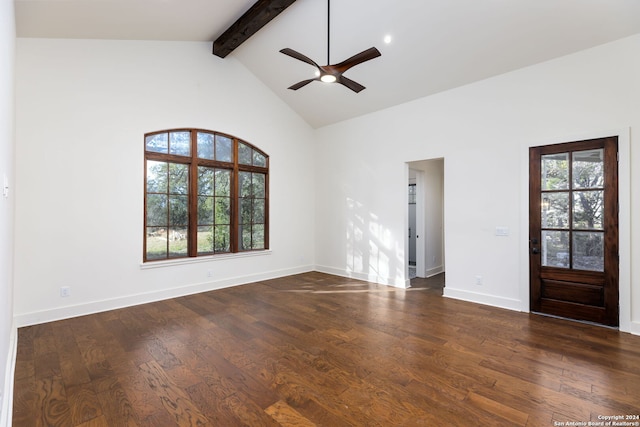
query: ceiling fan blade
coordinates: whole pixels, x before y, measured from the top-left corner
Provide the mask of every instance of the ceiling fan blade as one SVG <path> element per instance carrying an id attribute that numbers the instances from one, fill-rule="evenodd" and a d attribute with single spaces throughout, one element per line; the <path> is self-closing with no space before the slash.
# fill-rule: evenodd
<path id="1" fill-rule="evenodd" d="M 313 78 L 315 79 L 310 79 L 301 81 L 289 87 L 288 89 L 295 90 L 297 90 L 318 79 Z"/>
<path id="2" fill-rule="evenodd" d="M 307 63 L 314 66 L 319 69 L 320 68 L 318 64 L 316 64 L 313 60 L 302 54 L 292 49 L 288 48 L 284 48 L 279 51 L 284 54 L 299 60 Z"/>
<path id="3" fill-rule="evenodd" d="M 377 48 L 372 47 L 353 56 L 338 64 L 334 65 L 334 68 L 338 69 L 340 72 L 344 72 L 350 68 L 354 66 L 364 62 L 375 58 L 381 56 L 381 54 Z"/>
<path id="4" fill-rule="evenodd" d="M 339 83 L 345 86 L 353 91 L 357 93 L 358 93 L 366 88 L 365 87 L 358 83 L 348 78 L 341 75 L 337 78 L 337 83 Z"/>

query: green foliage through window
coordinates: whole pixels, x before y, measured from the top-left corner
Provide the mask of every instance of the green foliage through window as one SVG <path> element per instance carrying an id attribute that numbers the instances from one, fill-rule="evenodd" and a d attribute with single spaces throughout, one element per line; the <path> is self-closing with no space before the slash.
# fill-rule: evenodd
<path id="1" fill-rule="evenodd" d="M 144 261 L 268 249 L 268 156 L 256 147 L 230 136 L 198 129 L 179 129 L 145 134 L 145 222 Z"/>

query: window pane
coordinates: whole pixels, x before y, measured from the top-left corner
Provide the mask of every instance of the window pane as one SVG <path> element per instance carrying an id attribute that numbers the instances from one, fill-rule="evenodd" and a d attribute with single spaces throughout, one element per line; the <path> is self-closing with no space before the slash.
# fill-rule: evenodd
<path id="1" fill-rule="evenodd" d="M 252 193 L 251 188 L 251 182 L 252 172 L 239 172 L 239 181 L 240 197 L 251 197 Z"/>
<path id="2" fill-rule="evenodd" d="M 252 249 L 264 249 L 264 225 L 260 224 L 261 225 L 254 225 L 252 231 Z"/>
<path id="3" fill-rule="evenodd" d="M 251 225 L 246 225 L 241 224 L 239 227 L 240 250 L 249 250 L 252 248 L 251 237 L 252 239 Z"/>
<path id="4" fill-rule="evenodd" d="M 215 197 L 215 224 L 231 224 L 230 205 L 230 198 L 224 197 Z"/>
<path id="5" fill-rule="evenodd" d="M 188 223 L 188 200 L 187 196 L 169 196 L 169 224 L 173 226 L 181 225 L 186 226 Z"/>
<path id="6" fill-rule="evenodd" d="M 569 192 L 562 192 L 560 193 L 543 193 L 542 196 L 541 212 L 542 228 L 569 228 Z"/>
<path id="7" fill-rule="evenodd" d="M 169 251 L 169 257 L 181 257 L 187 255 L 187 228 L 170 228 L 169 233 L 168 239 Z"/>
<path id="8" fill-rule="evenodd" d="M 147 163 L 147 192 L 156 193 L 166 193 L 168 186 L 168 163 L 148 160 Z"/>
<path id="9" fill-rule="evenodd" d="M 146 248 L 146 258 L 150 260 L 155 259 L 163 259 L 167 257 L 167 248 L 166 229 L 159 227 L 147 227 Z"/>
<path id="10" fill-rule="evenodd" d="M 209 197 L 200 196 L 198 199 L 198 225 L 212 225 L 214 222 L 214 206 L 213 208 L 214 199 L 213 197 Z"/>
<path id="11" fill-rule="evenodd" d="M 562 153 L 558 154 L 546 155 L 541 156 L 541 190 L 554 190 L 567 189 L 569 188 L 568 157 L 568 153 Z"/>
<path id="12" fill-rule="evenodd" d="M 232 147 L 232 139 L 221 135 L 216 135 L 216 139 L 215 156 L 216 160 L 226 162 L 233 162 Z"/>
<path id="13" fill-rule="evenodd" d="M 214 180 L 214 169 L 205 167 L 198 167 L 198 194 L 205 196 L 213 196 Z"/>
<path id="14" fill-rule="evenodd" d="M 573 194 L 574 198 L 573 213 L 573 228 L 578 229 L 603 229 L 603 225 L 604 191 L 575 191 Z"/>
<path id="15" fill-rule="evenodd" d="M 266 167 L 266 160 L 265 156 L 256 150 L 254 150 L 253 153 L 253 165 L 257 166 Z"/>
<path id="16" fill-rule="evenodd" d="M 240 215 L 239 222 L 242 224 L 252 224 L 252 199 L 248 198 L 240 198 Z"/>
<path id="17" fill-rule="evenodd" d="M 251 165 L 252 163 L 252 148 L 240 142 L 238 144 L 238 154 L 239 158 L 238 160 L 240 164 Z"/>
<path id="18" fill-rule="evenodd" d="M 213 253 L 213 227 L 209 226 L 199 226 L 197 234 L 197 246 L 198 254 L 209 253 Z"/>
<path id="19" fill-rule="evenodd" d="M 253 204 L 253 223 L 264 223 L 265 217 L 265 200 L 263 199 L 254 199 Z"/>
<path id="20" fill-rule="evenodd" d="M 226 225 L 216 225 L 214 228 L 214 252 L 230 252 L 230 226 Z"/>
<path id="21" fill-rule="evenodd" d="M 201 158 L 214 160 L 214 134 L 198 132 L 197 135 L 197 157 Z"/>
<path id="22" fill-rule="evenodd" d="M 168 208 L 167 195 L 163 194 L 147 194 L 147 201 L 146 211 L 147 219 L 147 226 L 166 226 L 168 222 Z"/>
<path id="23" fill-rule="evenodd" d="M 190 139 L 191 133 L 188 131 L 184 131 L 180 132 L 170 132 L 170 140 L 169 153 L 178 155 L 189 156 L 190 154 Z"/>
<path id="24" fill-rule="evenodd" d="M 542 265 L 547 266 L 567 268 L 569 267 L 569 231 L 554 231 L 542 230 Z"/>
<path id="25" fill-rule="evenodd" d="M 188 190 L 188 166 L 181 164 L 169 163 L 169 193 L 174 194 L 187 194 Z"/>
<path id="26" fill-rule="evenodd" d="M 229 197 L 231 194 L 231 173 L 229 170 L 219 169 L 215 169 L 215 196 L 224 196 Z"/>
<path id="27" fill-rule="evenodd" d="M 260 198 L 265 198 L 265 175 L 258 173 L 253 173 L 252 177 L 253 181 L 253 196 Z"/>
<path id="28" fill-rule="evenodd" d="M 592 150 L 576 152 L 573 153 L 573 184 L 574 188 L 604 188 L 604 168 L 603 149 L 598 149 L 596 150 Z"/>
<path id="29" fill-rule="evenodd" d="M 145 137 L 145 147 L 146 151 L 162 153 L 168 153 L 168 133 L 162 133 L 161 134 L 157 134 Z"/>
<path id="30" fill-rule="evenodd" d="M 596 271 L 604 271 L 604 243 L 603 241 L 604 233 L 600 232 L 573 232 L 573 269 Z"/>

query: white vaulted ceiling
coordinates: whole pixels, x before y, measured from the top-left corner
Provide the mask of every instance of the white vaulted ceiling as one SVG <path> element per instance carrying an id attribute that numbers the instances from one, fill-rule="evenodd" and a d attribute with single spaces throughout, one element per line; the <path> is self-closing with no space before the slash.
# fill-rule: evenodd
<path id="1" fill-rule="evenodd" d="M 229 55 L 242 63 L 312 126 L 317 128 L 548 60 L 629 36 L 640 32 L 640 0 L 333 0 L 331 6 L 331 62 L 336 63 L 374 45 L 382 52 L 382 56 L 349 69 L 344 75 L 364 85 L 367 89 L 357 94 L 340 85 L 314 82 L 297 91 L 286 90 L 288 86 L 313 76 L 314 68 L 278 52 L 287 46 L 325 66 L 327 53 L 326 0 L 298 0 Z M 17 37 L 156 40 L 213 41 L 253 4 L 255 0 L 15 0 Z M 382 40 L 388 35 L 393 39 L 387 44 Z M 225 61 L 211 54 L 211 61 Z"/>

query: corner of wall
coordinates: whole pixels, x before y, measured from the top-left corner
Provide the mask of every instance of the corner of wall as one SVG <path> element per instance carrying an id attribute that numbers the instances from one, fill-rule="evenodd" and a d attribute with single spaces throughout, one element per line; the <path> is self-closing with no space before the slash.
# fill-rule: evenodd
<path id="1" fill-rule="evenodd" d="M 5 370 L 5 381 L 3 389 L 0 391 L 2 394 L 2 398 L 0 402 L 0 427 L 8 427 L 12 425 L 13 388 L 17 351 L 17 329 L 14 322 L 11 328 L 9 344 L 9 353 Z"/>

